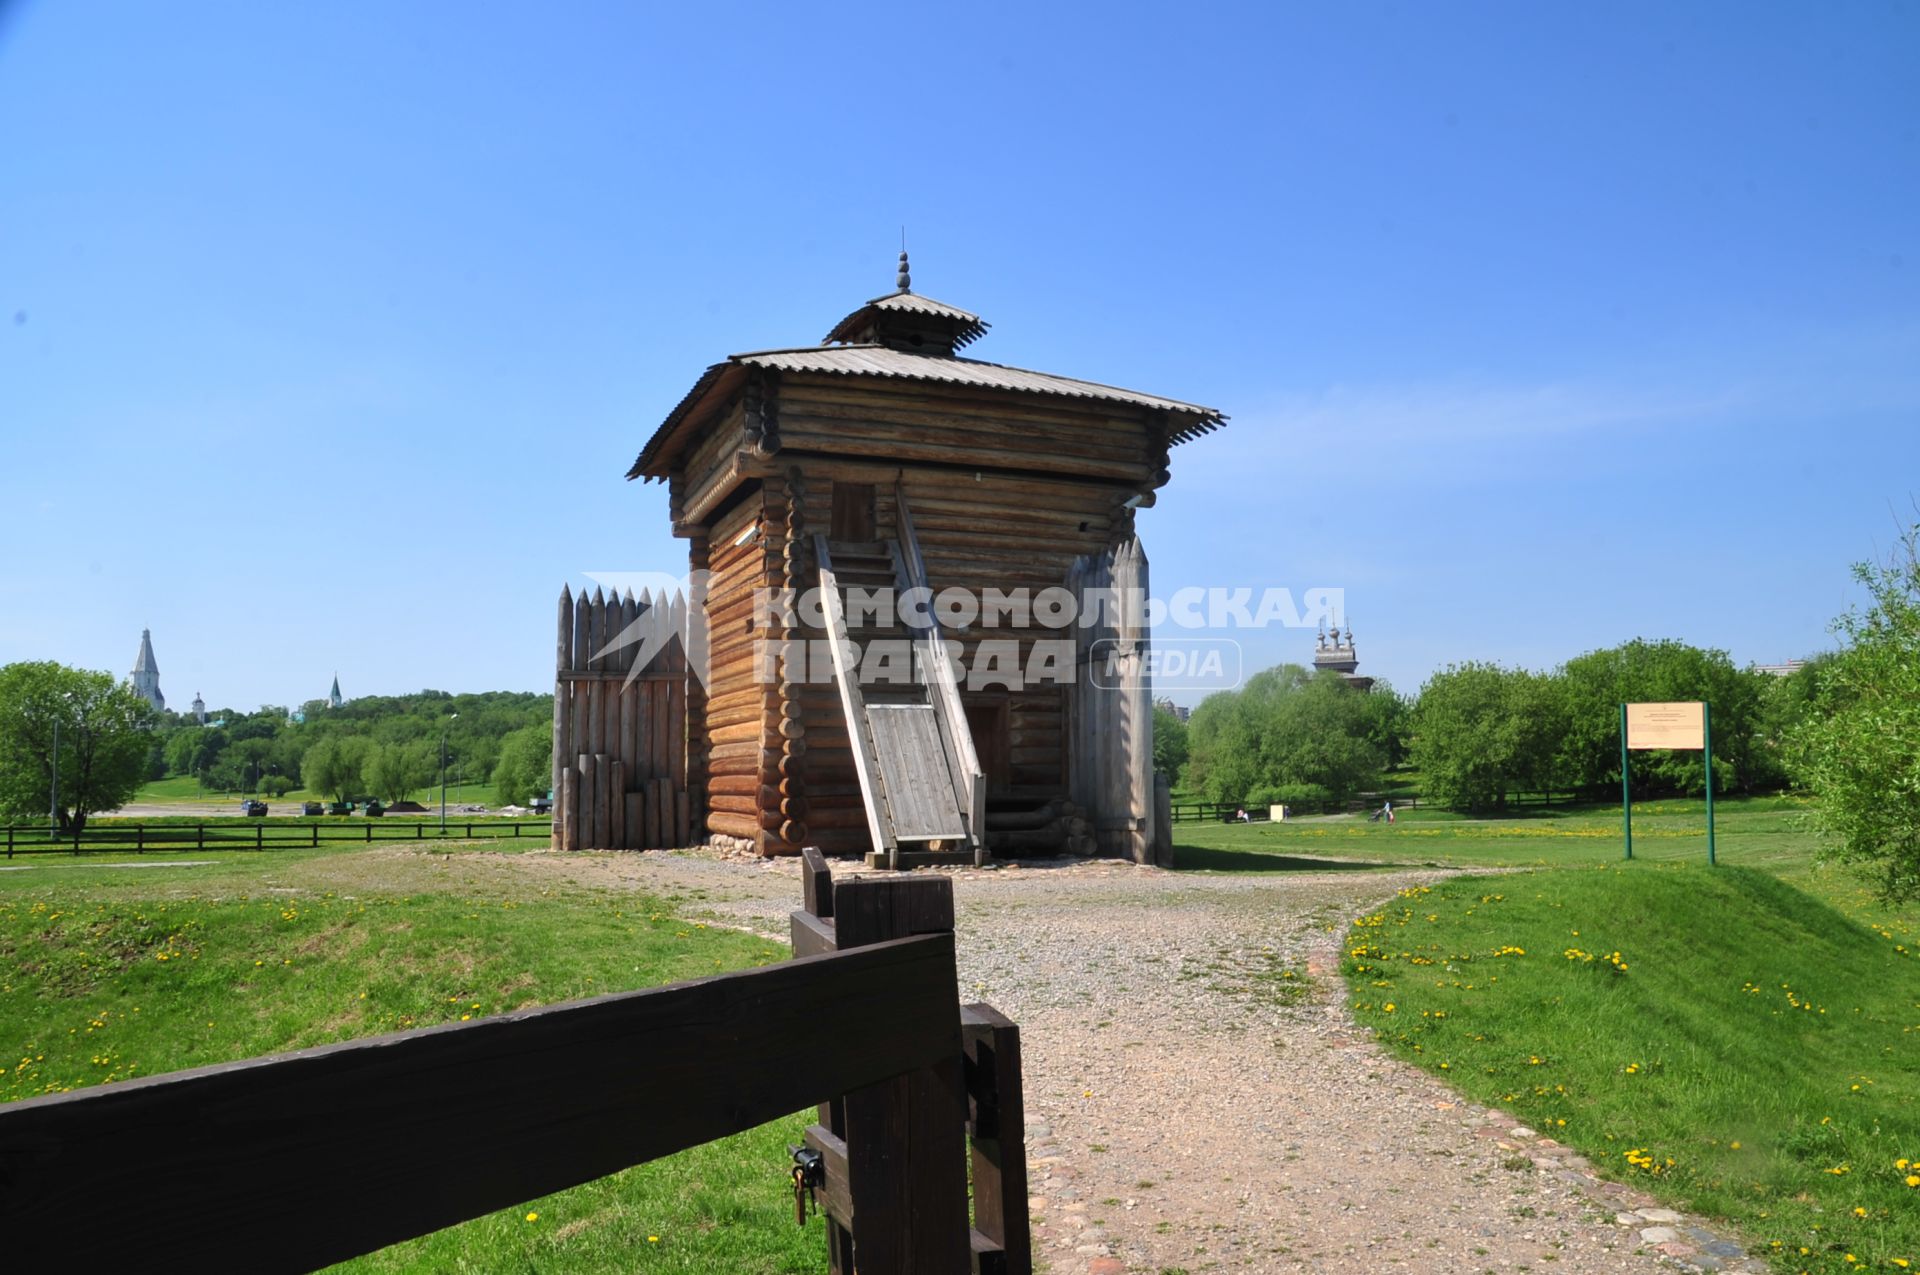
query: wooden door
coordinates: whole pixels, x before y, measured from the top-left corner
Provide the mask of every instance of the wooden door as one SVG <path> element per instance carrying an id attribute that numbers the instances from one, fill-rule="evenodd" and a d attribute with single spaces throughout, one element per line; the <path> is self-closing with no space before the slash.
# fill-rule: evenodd
<path id="1" fill-rule="evenodd" d="M 1010 732 L 1007 705 L 1004 700 L 966 702 L 964 708 L 967 724 L 972 737 L 976 756 L 990 792 L 1005 791 L 1011 786 Z"/>
<path id="2" fill-rule="evenodd" d="M 875 486 L 869 483 L 850 483 L 837 481 L 832 484 L 832 501 L 829 540 L 844 542 L 872 542 L 875 538 Z"/>

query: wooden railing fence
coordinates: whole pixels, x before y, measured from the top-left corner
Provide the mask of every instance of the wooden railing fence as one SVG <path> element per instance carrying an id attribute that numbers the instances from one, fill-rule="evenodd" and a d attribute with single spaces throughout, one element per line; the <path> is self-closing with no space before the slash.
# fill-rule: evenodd
<path id="1" fill-rule="evenodd" d="M 841 1110 L 843 1157 L 826 1172 L 822 1202 L 844 1231 L 833 1252 L 873 1275 L 959 1275 L 970 1266 L 962 1144 L 972 1092 L 977 1203 L 973 1269 L 1025 1272 L 1025 1190 L 1015 1029 L 982 1007 L 964 1022 L 958 1007 L 950 881 L 843 881 L 830 893 L 838 921 L 802 930 L 832 939 L 778 966 L 0 1105 L 0 1226 L 7 1269 L 306 1272 L 778 1118 L 813 1102 Z M 790 1189 L 782 1165 L 769 1165 L 769 1191 Z M 810 875 L 809 905 L 825 906 Z"/>
<path id="2" fill-rule="evenodd" d="M 443 826 L 436 820 L 366 819 L 273 824 L 236 817 L 191 824 L 90 824 L 84 831 L 54 834 L 47 825 L 5 827 L 0 838 L 6 859 L 18 855 L 238 851 L 317 847 L 341 842 L 366 844 L 399 840 L 414 841 L 526 839 L 549 839 L 553 826 L 550 820 L 450 820 Z"/>

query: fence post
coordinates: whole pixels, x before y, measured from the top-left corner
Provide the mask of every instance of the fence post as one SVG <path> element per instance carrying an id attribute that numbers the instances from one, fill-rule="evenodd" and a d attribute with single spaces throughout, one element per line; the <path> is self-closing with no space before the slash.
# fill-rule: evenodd
<path id="1" fill-rule="evenodd" d="M 976 1003 L 962 1006 L 962 1030 L 970 1102 L 969 1123 L 975 1237 L 998 1246 L 1000 1260 L 992 1269 L 1005 1275 L 1031 1275 L 1033 1267 L 1025 1151 L 1024 1103 L 1019 1028 L 991 1005 Z M 989 1265 L 981 1259 L 979 1269 L 985 1275 Z"/>
<path id="2" fill-rule="evenodd" d="M 319 824 L 316 823 L 311 826 L 312 842 L 312 847 L 317 848 L 319 841 Z"/>
<path id="3" fill-rule="evenodd" d="M 13 827 L 10 823 L 7 828 L 7 856 L 10 861 L 14 856 L 14 852 L 15 832 Z"/>
<path id="4" fill-rule="evenodd" d="M 144 853 L 144 825 L 136 825 L 135 829 L 136 835 L 136 853 Z"/>
<path id="5" fill-rule="evenodd" d="M 203 821 L 202 825 L 196 825 L 196 847 L 198 851 L 204 851 L 205 845 L 205 834 L 206 826 Z"/>
<path id="6" fill-rule="evenodd" d="M 853 1219 L 853 1249 L 860 1270 L 907 1275 L 958 1275 L 968 1269 L 970 1252 L 965 1137 L 966 1095 L 956 1006 L 954 1052 L 940 1064 L 845 1094 L 845 1140 Z M 923 934 L 954 931 L 952 881 L 944 877 L 849 880 L 834 885 L 833 910 L 838 950 Z"/>
<path id="7" fill-rule="evenodd" d="M 261 851 L 264 847 L 264 823 L 256 823 L 256 851 Z"/>

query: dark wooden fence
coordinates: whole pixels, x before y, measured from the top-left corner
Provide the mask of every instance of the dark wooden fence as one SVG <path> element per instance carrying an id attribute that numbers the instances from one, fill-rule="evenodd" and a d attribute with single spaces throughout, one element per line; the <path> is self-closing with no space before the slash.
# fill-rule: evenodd
<path id="1" fill-rule="evenodd" d="M 808 879 L 808 935 L 831 937 L 785 965 L 0 1105 L 0 1226 L 7 1270 L 305 1272 L 772 1120 L 814 1102 L 841 1113 L 839 1146 L 817 1193 L 836 1224 L 832 1269 L 907 1275 L 956 1275 L 973 1270 L 1029 1273 L 1016 1030 L 986 1007 L 958 1010 L 951 885 L 946 879 L 843 881 L 823 903 L 824 863 Z M 974 1131 L 975 1221 L 970 1246 L 962 1139 Z M 768 1165 L 769 1192 L 791 1191 L 786 1165 Z"/>
<path id="2" fill-rule="evenodd" d="M 437 820 L 358 819 L 351 822 L 331 822 L 319 819 L 303 823 L 268 824 L 260 821 L 233 818 L 195 824 L 94 824 L 79 832 L 55 836 L 47 826 L 4 828 L 5 856 L 62 854 L 239 851 L 318 847 L 324 844 L 385 841 L 550 839 L 552 821 L 449 820 L 443 828 Z"/>
<path id="3" fill-rule="evenodd" d="M 806 1145 L 821 1156 L 825 1179 L 815 1194 L 828 1218 L 829 1270 L 835 1275 L 872 1272 L 953 1270 L 953 1254 L 969 1254 L 977 1275 L 1030 1275 L 1033 1267 L 1027 1198 L 1019 1029 L 988 1004 L 962 1006 L 960 1022 L 963 1051 L 934 1065 L 820 1105 L 818 1123 L 806 1129 Z M 804 909 L 790 915 L 795 957 L 848 951 L 913 935 L 951 933 L 954 923 L 952 884 L 947 878 L 863 880 L 835 884 L 820 850 L 803 850 Z M 969 1143 L 973 1220 L 967 1223 Z"/>

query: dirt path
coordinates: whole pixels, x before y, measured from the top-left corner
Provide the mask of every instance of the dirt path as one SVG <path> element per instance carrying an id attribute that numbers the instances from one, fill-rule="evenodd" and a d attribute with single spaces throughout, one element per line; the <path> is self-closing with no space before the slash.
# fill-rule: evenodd
<path id="1" fill-rule="evenodd" d="M 1036 1251 L 1055 1275 L 1232 1271 L 1548 1271 L 1603 1275 L 1690 1268 L 1764 1271 L 1730 1243 L 1626 1188 L 1594 1180 L 1577 1157 L 1499 1114 L 1464 1102 L 1429 1076 L 1383 1055 L 1346 1014 L 1336 965 L 1346 920 L 1441 872 L 1329 872 L 1264 876 L 1187 876 L 1101 862 L 955 874 L 962 994 L 994 1003 L 1022 1026 Z M 797 864 L 693 855 L 561 856 L 516 856 L 526 870 L 557 873 L 585 885 L 650 889 L 729 923 L 782 937 L 798 892 Z"/>

